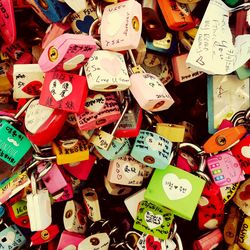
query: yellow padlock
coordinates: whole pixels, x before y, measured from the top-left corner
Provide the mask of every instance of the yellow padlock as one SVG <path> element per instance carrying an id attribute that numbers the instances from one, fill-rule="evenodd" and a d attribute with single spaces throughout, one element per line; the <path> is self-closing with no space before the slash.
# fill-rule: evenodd
<path id="1" fill-rule="evenodd" d="M 238 242 L 237 242 L 239 246 L 245 249 L 250 249 L 250 235 L 249 237 L 250 233 L 250 217 L 245 217 L 243 222 L 241 228 L 238 238 Z"/>
<path id="2" fill-rule="evenodd" d="M 160 135 L 173 142 L 183 142 L 185 131 L 185 126 L 181 125 L 172 124 L 164 123 L 157 123 L 156 128 L 156 133 Z"/>

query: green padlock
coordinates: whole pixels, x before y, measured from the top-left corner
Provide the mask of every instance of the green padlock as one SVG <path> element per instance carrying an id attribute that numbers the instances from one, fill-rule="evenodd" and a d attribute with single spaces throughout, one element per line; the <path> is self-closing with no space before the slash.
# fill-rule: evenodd
<path id="1" fill-rule="evenodd" d="M 150 201 L 157 203 L 170 209 L 174 212 L 174 214 L 187 220 L 192 220 L 192 218 L 196 208 L 205 184 L 204 180 L 185 171 L 176 167 L 169 165 L 164 170 L 156 169 L 151 179 L 146 191 L 144 198 Z"/>

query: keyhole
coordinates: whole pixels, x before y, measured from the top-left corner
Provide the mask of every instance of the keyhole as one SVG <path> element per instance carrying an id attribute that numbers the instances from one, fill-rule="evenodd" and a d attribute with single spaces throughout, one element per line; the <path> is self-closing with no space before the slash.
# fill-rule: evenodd
<path id="1" fill-rule="evenodd" d="M 216 143 L 221 146 L 225 145 L 226 143 L 226 138 L 222 136 L 218 136 L 216 139 Z"/>
<path id="2" fill-rule="evenodd" d="M 57 60 L 58 58 L 58 50 L 53 46 L 49 48 L 48 53 L 49 60 L 53 62 Z"/>
<path id="3" fill-rule="evenodd" d="M 6 239 L 8 238 L 4 237 L 0 240 L 4 243 L 8 240 Z"/>
<path id="4" fill-rule="evenodd" d="M 98 238 L 94 237 L 90 239 L 90 243 L 94 246 L 98 245 L 100 242 Z"/>

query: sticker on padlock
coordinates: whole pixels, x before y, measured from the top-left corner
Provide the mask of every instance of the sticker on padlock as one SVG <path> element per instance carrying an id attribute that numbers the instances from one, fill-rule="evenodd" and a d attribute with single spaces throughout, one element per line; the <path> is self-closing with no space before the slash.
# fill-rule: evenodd
<path id="1" fill-rule="evenodd" d="M 41 0 L 34 0 L 37 6 L 51 22 L 57 22 L 62 21 L 62 19 L 68 15 L 72 10 L 66 3 L 55 0 L 45 0 L 47 1 Z"/>
<path id="2" fill-rule="evenodd" d="M 150 131 L 142 130 L 140 130 L 140 134 L 137 137 L 131 152 L 131 156 L 135 158 L 138 161 L 148 166 L 155 168 L 164 169 L 170 163 L 171 157 L 171 152 L 173 143 L 172 142 L 157 134 Z"/>
<path id="3" fill-rule="evenodd" d="M 187 220 L 192 220 L 195 211 L 200 197 L 203 189 L 205 185 L 205 181 L 202 179 L 176 167 L 169 165 L 164 170 L 160 169 L 156 169 L 150 181 L 145 194 L 144 198 L 150 201 L 156 202 L 160 205 L 166 206 L 174 212 L 174 214 L 178 216 Z M 159 196 L 161 198 L 159 201 Z"/>
<path id="4" fill-rule="evenodd" d="M 90 159 L 89 158 L 89 150 L 86 143 L 82 140 L 76 139 L 71 139 L 69 140 L 65 140 L 53 141 L 52 146 L 52 150 L 53 152 L 56 156 L 56 161 L 58 165 L 60 165 L 77 162 Z"/>
<path id="5" fill-rule="evenodd" d="M 245 217 L 240 230 L 237 243 L 239 244 L 239 246 L 245 249 L 249 249 L 250 245 L 249 241 L 250 237 L 249 235 L 250 231 L 249 233 L 250 228 L 249 230 L 250 224 L 250 217 Z"/>
<path id="6" fill-rule="evenodd" d="M 38 231 L 46 229 L 51 223 L 52 222 L 51 207 L 51 202 L 49 196 L 48 190 L 37 189 L 34 173 L 32 173 L 31 178 L 31 183 L 32 193 L 26 195 L 27 202 L 27 206 L 28 214 L 30 222 L 30 229 L 33 233 L 33 231 Z"/>
<path id="7" fill-rule="evenodd" d="M 16 225 L 12 225 L 8 227 L 7 227 L 3 230 L 0 233 L 0 247 L 3 249 L 8 249 L 12 250 L 17 249 L 21 249 L 21 247 L 25 245 L 26 241 L 25 237 L 24 236 L 21 231 L 20 231 Z"/>
<path id="8" fill-rule="evenodd" d="M 61 71 L 65 70 L 67 71 L 71 70 L 75 70 L 83 66 L 86 62 L 91 56 L 96 49 L 96 44 L 93 37 L 82 34 L 73 34 L 65 33 L 55 39 L 49 43 L 41 55 L 39 59 L 38 63 L 43 71 L 47 72 L 51 70 L 57 70 Z"/>
<path id="9" fill-rule="evenodd" d="M 131 186 L 141 186 L 143 182 L 144 165 L 136 160 L 131 156 L 130 155 L 126 155 L 126 156 L 121 157 L 112 161 L 110 161 L 109 167 L 107 175 L 107 180 L 111 182 L 112 183 Z"/>
<path id="10" fill-rule="evenodd" d="M 91 4 L 91 2 L 90 0 L 86 0 L 86 5 L 85 9 L 76 13 L 72 13 L 69 18 L 69 19 L 71 23 L 71 27 L 74 33 L 77 34 L 82 34 L 80 33 L 88 34 L 92 23 L 97 19 L 97 15 L 95 10 Z"/>
<path id="11" fill-rule="evenodd" d="M 83 209 L 81 205 L 77 202 L 73 200 L 71 200 L 67 202 L 64 209 L 63 220 L 64 226 L 67 231 L 72 232 L 83 234 L 86 231 L 87 227 L 87 218 Z"/>
<path id="12" fill-rule="evenodd" d="M 131 148 L 130 142 L 128 139 L 124 138 L 114 138 L 111 143 L 111 144 L 107 151 L 98 147 L 95 147 L 98 152 L 106 159 L 110 161 L 110 160 L 114 160 L 118 158 L 128 154 L 130 152 Z"/>
<path id="13" fill-rule="evenodd" d="M 88 93 L 88 89 L 86 80 L 85 76 L 77 75 L 75 74 L 57 71 L 53 71 L 45 73 L 45 77 L 39 101 L 39 104 L 46 106 L 50 108 L 57 109 L 73 113 L 82 113 L 84 110 L 84 104 L 86 100 Z"/>
<path id="14" fill-rule="evenodd" d="M 147 200 L 142 200 L 139 205 L 137 216 L 134 222 L 133 228 L 140 231 L 144 233 L 146 233 L 164 240 L 167 239 L 170 232 L 170 229 L 174 216 L 173 212 L 165 207 L 161 206 Z"/>
<path id="15" fill-rule="evenodd" d="M 44 172 L 46 171 L 46 173 L 42 175 L 41 179 L 42 179 L 43 182 L 48 190 L 50 194 L 53 194 L 60 190 L 64 188 L 67 184 L 66 180 L 65 180 L 61 170 L 56 163 L 48 162 L 42 162 L 37 166 L 37 170 L 40 175 Z"/>
<path id="16" fill-rule="evenodd" d="M 234 203 L 248 216 L 250 216 L 250 191 L 249 193 L 250 187 L 250 179 L 248 178 L 243 182 L 237 190 L 236 193 L 233 198 Z"/>
<path id="17" fill-rule="evenodd" d="M 19 201 L 13 204 L 12 207 L 14 214 L 17 217 L 19 217 L 27 214 L 27 202 L 23 200 L 19 200 Z"/>
<path id="18" fill-rule="evenodd" d="M 58 134 L 63 126 L 65 121 L 67 117 L 67 112 L 65 112 L 40 105 L 38 99 L 32 101 L 27 109 L 25 116 L 24 122 L 26 130 L 25 133 L 29 140 L 38 146 L 42 146 L 47 144 L 53 140 Z"/>
<path id="19" fill-rule="evenodd" d="M 25 98 L 30 98 L 38 96 L 40 96 L 41 90 L 43 84 L 44 78 L 44 74 L 40 68 L 41 67 L 37 64 L 16 64 L 14 65 L 13 76 L 14 79 L 13 84 L 13 97 L 14 99 Z"/>
<path id="20" fill-rule="evenodd" d="M 110 93 L 106 93 L 100 94 L 94 94 L 87 97 L 85 104 L 85 109 L 83 113 L 81 114 L 77 114 L 76 117 L 77 123 L 80 130 L 91 130 L 111 123 L 117 121 L 120 117 L 121 115 L 119 106 L 115 97 L 114 94 Z"/>
<path id="21" fill-rule="evenodd" d="M 154 112 L 156 111 L 160 111 L 168 109 L 174 102 L 173 98 L 170 95 L 159 78 L 154 75 L 150 73 L 139 73 L 137 74 L 133 74 L 130 76 L 131 86 L 129 89 L 140 106 L 145 110 Z M 140 84 L 136 83 L 140 82 Z"/>
<path id="22" fill-rule="evenodd" d="M 117 91 L 121 91 L 129 88 L 131 84 L 129 78 L 123 54 L 111 51 L 99 50 L 95 51 L 84 66 L 86 76 L 89 89 L 96 91 L 109 92 Z"/>
<path id="23" fill-rule="evenodd" d="M 110 239 L 107 233 L 98 233 L 90 236 L 83 240 L 78 246 L 78 250 L 86 250 L 84 249 L 93 250 L 97 249 L 100 250 L 107 250 L 109 249 Z"/>
<path id="24" fill-rule="evenodd" d="M 125 186 L 123 185 L 111 183 L 107 178 L 108 177 L 104 176 L 104 184 L 106 189 L 110 195 L 119 196 L 126 195 L 130 193 L 131 193 L 131 192 L 133 188 L 129 186 Z"/>
<path id="25" fill-rule="evenodd" d="M 78 245 L 83 241 L 85 237 L 81 234 L 73 233 L 74 232 L 69 232 L 65 230 L 64 230 L 61 235 L 57 248 L 57 250 L 63 250 L 67 249 L 68 246 L 69 250 L 76 250 Z"/>
<path id="26" fill-rule="evenodd" d="M 98 197 L 96 192 L 95 189 L 91 188 L 85 188 L 82 190 L 83 200 L 84 204 L 86 209 L 88 218 L 93 222 L 101 220 L 101 215 L 99 203 Z"/>
<path id="27" fill-rule="evenodd" d="M 243 181 L 245 180 L 244 174 L 238 161 L 232 154 L 232 153 L 229 149 L 228 151 L 211 156 L 206 159 L 209 171 L 215 183 L 219 186 L 223 186 Z"/>
<path id="28" fill-rule="evenodd" d="M 142 24 L 142 10 L 140 2 L 134 1 L 121 2 L 114 4 L 107 5 L 104 9 L 101 21 L 101 28 L 100 32 L 101 36 L 101 41 L 102 49 L 117 51 L 119 51 L 137 48 L 141 36 Z"/>

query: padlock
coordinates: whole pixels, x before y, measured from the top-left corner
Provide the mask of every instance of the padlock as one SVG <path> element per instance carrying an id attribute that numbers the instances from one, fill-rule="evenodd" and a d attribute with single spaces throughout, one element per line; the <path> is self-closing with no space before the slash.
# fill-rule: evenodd
<path id="1" fill-rule="evenodd" d="M 161 0 L 158 0 L 158 5 L 159 3 L 160 8 L 168 27 L 172 30 L 178 31 L 187 30 L 192 28 L 196 26 L 192 18 L 188 5 L 181 3 L 179 3 L 173 0 L 169 0 L 165 1 Z"/>
<path id="2" fill-rule="evenodd" d="M 165 38 L 167 32 L 166 31 L 164 28 L 162 23 L 157 14 L 152 8 L 144 7 L 142 9 L 142 18 L 143 26 L 146 32 L 147 36 L 152 40 L 160 40 L 164 38 Z"/>
<path id="3" fill-rule="evenodd" d="M 250 245 L 249 240 L 249 232 L 250 228 L 249 230 L 250 224 L 250 217 L 245 217 L 242 224 L 239 234 L 237 244 L 238 242 L 238 245 L 244 249 L 249 249 Z"/>
<path id="4" fill-rule="evenodd" d="M 115 196 L 121 196 L 126 195 L 130 193 L 131 193 L 131 192 L 133 188 L 132 186 L 126 186 L 118 184 L 112 183 L 107 179 L 107 176 L 104 176 L 104 184 L 107 191 L 110 195 Z"/>
<path id="5" fill-rule="evenodd" d="M 64 230 L 61 235 L 60 238 L 57 248 L 57 250 L 63 250 L 67 249 L 71 250 L 75 249 L 76 250 L 78 245 L 83 241 L 85 237 L 81 234 L 73 233 L 74 232 L 69 232 L 65 230 Z"/>
<path id="6" fill-rule="evenodd" d="M 119 106 L 115 97 L 114 94 L 110 93 L 105 93 L 101 94 L 101 93 L 96 94 L 98 93 L 88 96 L 85 103 L 85 109 L 82 114 L 76 114 L 76 118 L 78 126 L 80 130 L 91 130 L 99 127 L 104 126 L 118 120 L 119 119 L 121 115 Z"/>
<path id="7" fill-rule="evenodd" d="M 172 142 L 157 134 L 153 132 L 144 130 L 140 130 L 140 134 L 137 137 L 130 154 L 133 157 L 138 161 L 148 166 L 155 168 L 163 169 L 167 167 L 167 166 L 170 162 L 172 147 Z"/>
<path id="8" fill-rule="evenodd" d="M 246 174 L 250 174 L 250 136 L 247 136 L 240 140 L 241 141 L 231 148 L 231 151 L 233 155 L 238 161 L 242 169 L 245 173 Z"/>
<path id="9" fill-rule="evenodd" d="M 88 218 L 93 222 L 101 220 L 101 214 L 99 202 L 98 198 L 97 193 L 94 188 L 84 188 L 82 191 L 83 200 L 87 213 Z"/>
<path id="10" fill-rule="evenodd" d="M 86 5 L 85 9 L 75 13 L 72 13 L 69 17 L 69 19 L 71 23 L 71 27 L 74 33 L 77 34 L 81 34 L 81 33 L 85 34 L 89 34 L 89 31 L 92 24 L 97 18 L 97 15 L 95 10 L 92 5 L 90 0 L 86 0 Z"/>
<path id="11" fill-rule="evenodd" d="M 157 204 L 158 203 L 151 202 L 147 200 L 142 200 L 139 205 L 137 216 L 134 222 L 133 228 L 142 232 L 159 238 L 164 240 L 168 238 L 170 232 L 170 228 L 174 218 L 174 215 L 172 211 L 165 207 Z"/>
<path id="12" fill-rule="evenodd" d="M 129 88 L 131 86 L 128 74 L 127 69 L 123 55 L 117 52 L 110 51 L 104 50 L 99 50 L 95 51 L 84 66 L 86 76 L 89 89 L 96 91 L 106 92 L 121 91 Z"/>
<path id="13" fill-rule="evenodd" d="M 226 186 L 220 187 L 220 189 L 223 199 L 224 204 L 227 204 L 234 196 L 237 190 L 240 185 L 240 183 L 233 183 L 235 184 L 231 184 Z"/>
<path id="14" fill-rule="evenodd" d="M 218 186 L 222 186 L 235 183 L 240 182 L 245 180 L 244 174 L 238 161 L 232 154 L 232 153 L 229 149 L 228 151 L 224 152 L 211 156 L 206 159 L 209 171 L 214 181 Z"/>
<path id="15" fill-rule="evenodd" d="M 43 106 L 39 104 L 39 99 L 36 99 L 31 101 L 31 102 L 27 109 L 24 120 L 25 128 L 25 133 L 29 140 L 38 146 L 42 146 L 47 144 L 53 140 L 58 134 L 63 126 L 65 121 L 67 117 L 67 112 L 62 111 Z"/>
<path id="16" fill-rule="evenodd" d="M 43 71 L 47 72 L 51 70 L 58 70 L 63 71 L 75 70 L 83 66 L 86 62 L 91 56 L 96 49 L 96 44 L 93 37 L 82 34 L 72 34 L 66 33 L 56 38 L 48 44 L 43 52 L 40 57 L 38 63 Z"/>
<path id="17" fill-rule="evenodd" d="M 111 144 L 107 151 L 98 147 L 95 147 L 98 152 L 99 153 L 106 159 L 110 161 L 126 155 L 130 152 L 131 148 L 131 146 L 129 140 L 126 138 L 114 138 L 111 143 Z"/>
<path id="18" fill-rule="evenodd" d="M 250 185 L 250 177 L 243 182 L 237 190 L 236 193 L 233 198 L 234 203 L 248 216 L 250 216 L 250 210 L 249 206 L 250 202 L 250 191 L 249 193 Z"/>
<path id="19" fill-rule="evenodd" d="M 25 245 L 26 241 L 26 239 L 22 233 L 18 228 L 15 224 L 12 225 L 8 227 L 6 224 L 6 228 L 0 232 L 0 247 L 3 249 L 8 249 L 12 250 L 16 249 L 20 249 Z"/>
<path id="20" fill-rule="evenodd" d="M 141 36 L 142 24 L 142 10 L 140 2 L 134 1 L 123 2 L 107 5 L 104 9 L 102 16 L 100 29 L 101 43 L 102 49 L 106 50 L 119 51 L 137 48 Z"/>
<path id="21" fill-rule="evenodd" d="M 189 67 L 186 66 L 185 62 L 187 58 L 188 54 L 189 53 L 184 53 L 186 54 L 176 55 L 178 56 L 173 56 L 171 60 L 172 60 L 172 64 L 174 75 L 174 79 L 179 83 L 185 82 L 193 79 L 203 74 L 203 72 L 201 71 L 195 71 L 195 72 L 190 70 Z"/>
<path id="22" fill-rule="evenodd" d="M 5 44 L 1 47 L 1 51 L 3 51 L 5 53 L 11 58 L 15 60 L 18 60 L 22 55 L 22 54 L 26 52 L 29 53 L 29 51 L 26 43 L 21 39 L 17 39 L 13 44 L 9 45 L 10 44 Z"/>
<path id="23" fill-rule="evenodd" d="M 64 226 L 67 231 L 72 232 L 83 234 L 84 234 L 87 228 L 87 218 L 85 213 L 83 210 L 82 206 L 77 202 L 73 200 L 69 200 L 71 201 L 67 201 L 67 202 L 64 209 L 63 220 Z"/>
<path id="24" fill-rule="evenodd" d="M 62 171 L 58 166 L 56 163 L 48 162 L 42 162 L 37 166 L 37 170 L 39 174 L 39 176 L 42 180 L 48 190 L 50 194 L 53 194 L 67 186 L 67 183 L 63 176 Z"/>
<path id="25" fill-rule="evenodd" d="M 143 179 L 144 165 L 136 160 L 131 156 L 127 155 L 111 161 L 110 162 L 109 167 L 107 175 L 107 180 L 111 182 L 112 183 L 131 186 L 141 186 L 143 182 Z"/>
<path id="26" fill-rule="evenodd" d="M 1 1 L 0 6 L 1 10 L 0 15 L 0 30 L 1 36 L 5 43 L 10 45 L 14 43 L 16 39 L 16 25 L 14 11 L 13 1 L 9 0 L 5 1 Z"/>
<path id="27" fill-rule="evenodd" d="M 89 150 L 86 143 L 82 140 L 76 139 L 71 139 L 69 140 L 65 140 L 53 141 L 52 146 L 52 150 L 53 152 L 56 156 L 56 161 L 58 165 L 60 165 L 72 163 L 90 159 L 89 158 Z"/>
<path id="28" fill-rule="evenodd" d="M 83 240 L 78 246 L 78 250 L 86 250 L 84 249 L 92 250 L 96 249 L 103 250 L 107 250 L 109 249 L 110 239 L 107 233 L 98 233 L 90 236 Z"/>
<path id="29" fill-rule="evenodd" d="M 62 2 L 54 0 L 33 0 L 36 4 L 37 6 L 43 13 L 51 22 L 57 22 L 62 21 L 62 19 L 66 17 L 73 10 L 64 2 Z"/>
<path id="30" fill-rule="evenodd" d="M 80 69 L 80 75 L 78 75 L 61 71 L 52 71 L 45 73 L 45 77 L 40 97 L 39 104 L 50 108 L 57 109 L 69 112 L 76 113 L 82 113 L 84 109 L 84 104 L 86 100 L 88 92 L 87 82 L 85 76 L 82 76 L 81 73 L 82 71 Z"/>
<path id="31" fill-rule="evenodd" d="M 27 203 L 27 209 L 30 222 L 30 227 L 32 232 L 46 229 L 51 223 L 52 222 L 51 209 L 51 202 L 49 196 L 48 190 L 37 189 L 36 182 L 34 174 L 34 172 L 32 172 L 31 177 L 31 183 L 32 193 L 26 195 Z"/>
<path id="32" fill-rule="evenodd" d="M 44 74 L 40 68 L 41 67 L 37 64 L 16 64 L 14 65 L 13 76 L 14 79 L 13 84 L 13 97 L 14 99 L 25 98 L 30 98 L 38 96 L 40 96 L 41 90 L 43 84 L 44 78 Z"/>
<path id="33" fill-rule="evenodd" d="M 145 194 L 144 198 L 150 201 L 158 203 L 160 205 L 166 206 L 174 212 L 174 214 L 178 216 L 187 220 L 192 220 L 192 219 L 200 197 L 205 184 L 204 180 L 185 171 L 170 165 L 163 170 L 161 169 L 156 169 L 150 181 Z M 159 201 L 159 196 L 161 198 Z"/>
<path id="34" fill-rule="evenodd" d="M 169 58 L 161 54 L 157 54 L 152 52 L 147 52 L 143 62 L 141 65 L 143 69 L 144 68 L 146 72 L 149 72 L 157 76 L 164 85 L 165 85 L 170 82 L 173 78 L 173 73 L 171 64 Z"/>

